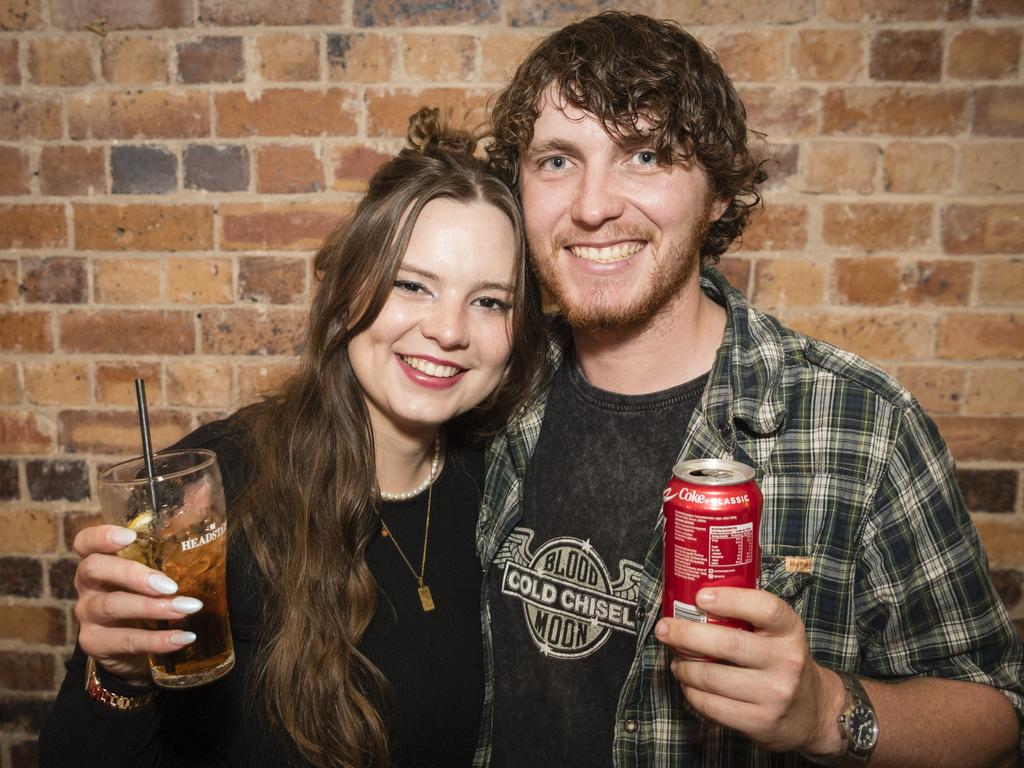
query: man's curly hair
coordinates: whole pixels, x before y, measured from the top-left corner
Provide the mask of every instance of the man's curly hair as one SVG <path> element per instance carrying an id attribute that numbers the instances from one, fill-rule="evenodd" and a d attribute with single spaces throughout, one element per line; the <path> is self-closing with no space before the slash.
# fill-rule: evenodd
<path id="1" fill-rule="evenodd" d="M 596 116 L 613 138 L 624 143 L 649 142 L 663 162 L 694 158 L 706 172 L 712 194 L 733 199 L 723 216 L 711 226 L 700 253 L 705 263 L 715 263 L 742 231 L 751 212 L 762 205 L 757 186 L 766 179 L 762 160 L 753 157 L 748 147 L 746 110 L 714 54 L 674 22 L 656 20 L 646 16 L 611 11 L 574 23 L 544 38 L 519 67 L 509 85 L 498 93 L 491 115 L 492 140 L 487 148 L 489 157 L 515 185 L 519 183 L 519 163 L 530 143 L 545 91 L 552 85 L 564 102 Z"/>

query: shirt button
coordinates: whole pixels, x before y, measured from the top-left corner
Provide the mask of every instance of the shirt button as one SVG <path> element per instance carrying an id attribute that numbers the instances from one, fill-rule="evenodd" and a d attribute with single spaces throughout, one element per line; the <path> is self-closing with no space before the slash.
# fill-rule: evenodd
<path id="1" fill-rule="evenodd" d="M 636 611 L 636 615 L 639 620 L 644 620 L 647 614 L 647 610 L 642 607 L 638 607 Z"/>
<path id="2" fill-rule="evenodd" d="M 632 734 L 637 732 L 639 728 L 638 722 L 634 719 L 628 719 L 624 722 L 623 727 L 626 733 Z"/>

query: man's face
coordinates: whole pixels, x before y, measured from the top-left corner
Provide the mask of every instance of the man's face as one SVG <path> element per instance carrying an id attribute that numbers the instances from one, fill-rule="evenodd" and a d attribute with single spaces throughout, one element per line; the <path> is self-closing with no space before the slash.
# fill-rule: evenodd
<path id="1" fill-rule="evenodd" d="M 668 166 L 659 160 L 653 147 L 617 144 L 593 115 L 563 104 L 555 91 L 548 89 L 534 127 L 533 138 L 521 161 L 521 190 L 532 262 L 538 275 L 574 327 L 591 330 L 629 326 L 646 321 L 674 297 L 694 278 L 707 228 L 727 209 L 728 200 L 711 198 L 704 172 L 696 163 L 678 161 Z"/>

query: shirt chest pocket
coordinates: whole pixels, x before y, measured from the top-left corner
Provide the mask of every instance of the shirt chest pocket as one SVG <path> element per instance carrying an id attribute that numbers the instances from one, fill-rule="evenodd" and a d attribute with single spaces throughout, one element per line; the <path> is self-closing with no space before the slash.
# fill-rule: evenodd
<path id="1" fill-rule="evenodd" d="M 760 587 L 785 601 L 799 616 L 804 617 L 807 600 L 813 577 L 813 561 L 811 556 L 802 554 L 762 552 Z"/>

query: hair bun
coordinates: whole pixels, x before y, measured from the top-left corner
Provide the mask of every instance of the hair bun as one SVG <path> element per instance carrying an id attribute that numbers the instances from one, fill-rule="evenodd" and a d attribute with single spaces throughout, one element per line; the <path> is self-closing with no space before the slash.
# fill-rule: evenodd
<path id="1" fill-rule="evenodd" d="M 479 140 L 469 132 L 452 128 L 447 118 L 442 118 L 440 109 L 436 108 L 421 107 L 417 112 L 410 116 L 407 140 L 410 147 L 421 154 L 428 155 L 441 151 L 474 155 Z"/>

